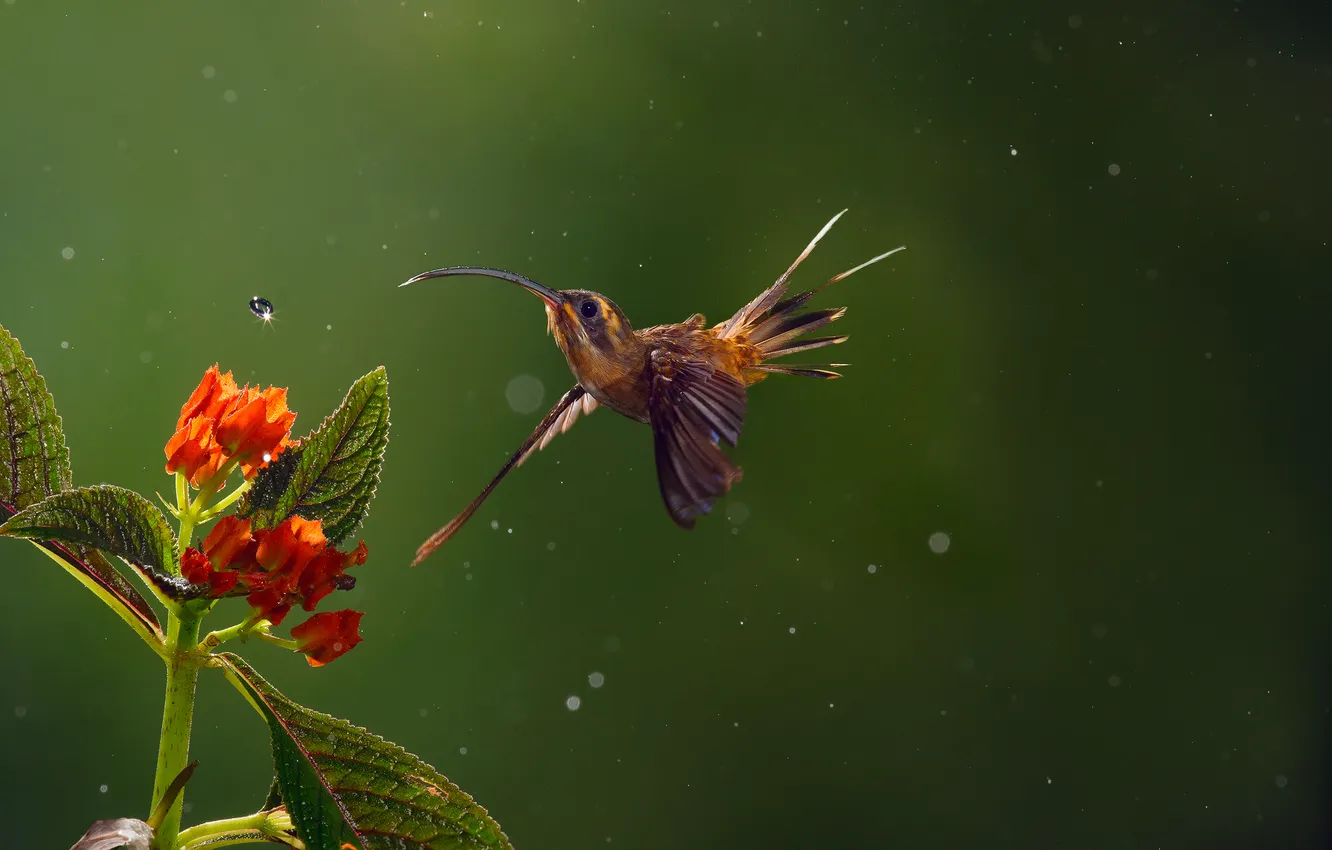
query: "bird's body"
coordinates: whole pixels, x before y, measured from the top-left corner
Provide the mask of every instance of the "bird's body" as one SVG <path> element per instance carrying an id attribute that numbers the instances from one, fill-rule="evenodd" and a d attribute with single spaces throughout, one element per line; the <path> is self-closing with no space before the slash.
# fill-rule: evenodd
<path id="1" fill-rule="evenodd" d="M 790 276 L 842 213 L 826 225 L 787 271 L 771 286 L 725 322 L 709 327 L 700 313 L 681 322 L 635 330 L 617 305 L 598 293 L 582 290 L 556 291 L 512 272 L 474 267 L 439 268 L 406 281 L 457 275 L 487 275 L 516 283 L 543 298 L 550 330 L 577 380 L 479 496 L 460 514 L 419 547 L 414 563 L 420 563 L 465 523 L 505 475 L 574 424 L 578 417 L 603 406 L 653 428 L 659 487 L 672 520 L 686 529 L 741 477 L 741 469 L 721 450 L 720 443 L 735 447 L 742 429 L 746 406 L 746 388 L 775 373 L 824 378 L 841 377 L 832 369 L 846 364 L 793 365 L 770 363 L 773 359 L 844 342 L 845 335 L 808 339 L 803 336 L 843 316 L 845 308 L 799 311 L 817 291 L 905 248 L 891 250 L 833 278 L 820 287 L 783 299 Z"/>

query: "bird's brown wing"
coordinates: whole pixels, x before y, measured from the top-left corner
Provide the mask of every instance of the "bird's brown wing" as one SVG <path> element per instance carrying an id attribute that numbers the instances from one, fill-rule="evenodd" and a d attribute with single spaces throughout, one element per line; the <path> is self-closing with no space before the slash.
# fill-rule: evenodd
<path id="1" fill-rule="evenodd" d="M 526 451 L 517 461 L 515 466 L 521 466 L 530 456 L 543 449 L 559 434 L 567 432 L 579 418 L 580 414 L 590 414 L 598 408 L 599 404 L 595 398 L 590 395 L 583 393 L 578 401 L 567 406 L 543 432 L 539 440 Z"/>
<path id="2" fill-rule="evenodd" d="M 652 376 L 649 397 L 649 413 L 654 435 L 655 454 L 660 491 L 671 518 L 683 528 L 693 528 L 697 516 L 710 512 L 714 500 L 728 492 L 733 483 L 741 478 L 741 470 L 720 448 L 721 441 L 735 447 L 740 434 L 746 410 L 746 396 L 743 384 L 736 378 L 704 359 L 697 359 L 665 349 L 654 349 L 650 361 Z"/>
<path id="3" fill-rule="evenodd" d="M 492 480 L 466 508 L 452 520 L 419 546 L 412 566 L 419 564 L 458 531 L 475 512 L 505 476 L 533 452 L 548 443 L 555 433 L 568 428 L 576 417 L 576 413 L 565 419 L 566 414 L 578 409 L 586 391 L 579 385 L 574 385 L 549 412 Z"/>

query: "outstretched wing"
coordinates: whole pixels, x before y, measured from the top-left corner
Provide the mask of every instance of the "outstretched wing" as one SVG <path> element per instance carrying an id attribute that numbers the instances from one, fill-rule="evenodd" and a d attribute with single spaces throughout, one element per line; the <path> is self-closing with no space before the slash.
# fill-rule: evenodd
<path id="1" fill-rule="evenodd" d="M 705 360 L 691 358 L 663 349 L 655 349 L 651 355 L 652 376 L 649 399 L 649 412 L 654 435 L 655 454 L 660 491 L 672 519 L 683 528 L 693 528 L 697 516 L 710 512 L 714 500 L 728 492 L 733 483 L 741 478 L 741 469 L 720 448 L 721 441 L 735 447 L 742 429 L 746 408 L 745 388 L 739 380 Z"/>
<path id="2" fill-rule="evenodd" d="M 586 391 L 580 385 L 574 385 L 546 415 L 541 422 L 485 488 L 461 513 L 419 546 L 412 564 L 417 565 L 436 550 L 464 525 L 507 474 L 534 451 L 547 444 L 554 434 L 571 426 L 577 414 L 573 413 L 566 420 L 565 415 L 578 409 Z"/>
<path id="3" fill-rule="evenodd" d="M 590 414 L 598 408 L 599 404 L 593 396 L 583 393 L 578 403 L 573 403 L 566 407 L 545 430 L 538 442 L 527 450 L 517 461 L 515 466 L 520 466 L 533 454 L 545 448 L 558 434 L 567 432 L 579 418 L 580 414 Z"/>

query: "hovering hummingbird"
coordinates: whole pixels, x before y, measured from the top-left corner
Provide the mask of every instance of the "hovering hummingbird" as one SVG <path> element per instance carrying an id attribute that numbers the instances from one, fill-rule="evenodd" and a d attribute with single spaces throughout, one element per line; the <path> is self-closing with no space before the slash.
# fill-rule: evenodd
<path id="1" fill-rule="evenodd" d="M 635 330 L 621 309 L 604 295 L 586 290 L 555 290 L 510 271 L 470 266 L 443 268 L 421 273 L 399 286 L 432 278 L 469 275 L 493 277 L 515 283 L 543 299 L 549 329 L 577 380 L 473 502 L 419 547 L 412 565 L 419 564 L 459 530 L 511 470 L 573 426 L 579 417 L 603 405 L 624 416 L 652 427 L 660 492 L 672 519 L 686 530 L 741 478 L 741 469 L 721 450 L 720 443 L 736 447 L 746 412 L 746 388 L 775 373 L 825 379 L 842 377 L 835 369 L 848 364 L 776 364 L 773 359 L 843 343 L 848 336 L 801 337 L 842 317 L 845 307 L 798 312 L 808 301 L 825 287 L 905 249 L 903 245 L 838 274 L 819 287 L 783 299 L 790 276 L 846 210 L 841 211 L 824 226 L 788 269 L 770 286 L 726 321 L 709 328 L 703 315 L 695 314 L 682 322 Z"/>

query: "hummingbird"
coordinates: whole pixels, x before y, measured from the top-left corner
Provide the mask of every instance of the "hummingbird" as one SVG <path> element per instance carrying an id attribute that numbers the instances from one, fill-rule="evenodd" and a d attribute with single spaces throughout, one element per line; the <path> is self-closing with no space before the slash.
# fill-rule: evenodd
<path id="1" fill-rule="evenodd" d="M 510 281 L 543 300 L 549 329 L 577 382 L 551 409 L 484 489 L 463 511 L 419 546 L 412 564 L 417 565 L 458 532 L 509 472 L 601 405 L 652 428 L 659 491 L 672 521 L 687 530 L 741 479 L 742 470 L 720 447 L 736 447 L 745 419 L 747 388 L 773 374 L 835 379 L 846 364 L 790 364 L 770 362 L 778 358 L 840 344 L 848 336 L 804 336 L 843 317 L 846 308 L 800 309 L 821 290 L 905 249 L 905 244 L 832 277 L 820 286 L 785 298 L 789 279 L 846 210 L 833 217 L 775 282 L 724 322 L 708 328 L 704 315 L 697 313 L 679 323 L 634 329 L 620 307 L 601 293 L 581 289 L 555 290 L 513 271 L 471 266 L 440 268 L 419 274 L 399 286 L 440 277 L 483 276 Z"/>

